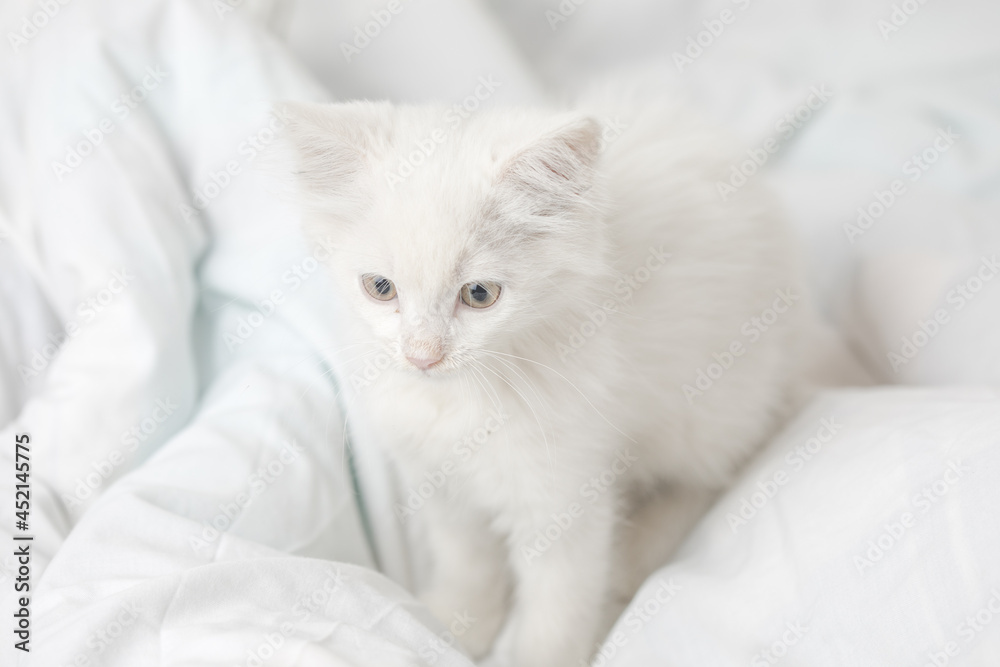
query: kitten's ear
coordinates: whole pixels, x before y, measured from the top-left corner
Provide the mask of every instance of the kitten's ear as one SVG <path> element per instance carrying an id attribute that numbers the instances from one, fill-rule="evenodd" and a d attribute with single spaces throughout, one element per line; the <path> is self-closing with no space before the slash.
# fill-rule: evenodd
<path id="1" fill-rule="evenodd" d="M 276 107 L 276 115 L 285 123 L 285 136 L 288 148 L 292 150 L 293 170 L 302 188 L 307 194 L 322 197 L 341 197 L 356 192 L 357 181 L 382 143 L 380 139 L 388 127 L 390 107 L 388 103 L 359 102 L 342 104 L 321 104 L 286 102 Z"/>
<path id="2" fill-rule="evenodd" d="M 515 155 L 500 172 L 500 183 L 513 187 L 519 193 L 533 200 L 533 214 L 545 216 L 554 216 L 580 203 L 580 197 L 592 187 L 594 166 L 601 149 L 601 126 L 588 116 L 569 123 L 546 135 Z"/>

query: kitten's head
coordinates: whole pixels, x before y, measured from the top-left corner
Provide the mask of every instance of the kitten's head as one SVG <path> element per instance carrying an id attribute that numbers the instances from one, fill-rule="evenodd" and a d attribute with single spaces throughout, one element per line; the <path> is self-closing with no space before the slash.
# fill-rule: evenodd
<path id="1" fill-rule="evenodd" d="M 592 284 L 606 277 L 604 231 L 594 167 L 599 154 L 600 126 L 591 119 L 578 116 L 492 111 L 466 117 L 444 107 L 397 107 L 384 103 L 356 103 L 323 105 L 288 104 L 283 111 L 303 201 L 307 234 L 333 246 L 330 265 L 339 288 L 369 328 L 376 344 L 392 358 L 394 367 L 405 372 L 441 375 L 462 367 L 479 356 L 518 349 L 516 342 L 558 330 L 569 312 L 579 312 Z"/>

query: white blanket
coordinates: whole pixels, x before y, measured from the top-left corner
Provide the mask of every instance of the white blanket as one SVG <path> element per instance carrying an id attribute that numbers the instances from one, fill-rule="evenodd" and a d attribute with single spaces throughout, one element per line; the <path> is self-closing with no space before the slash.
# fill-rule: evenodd
<path id="1" fill-rule="evenodd" d="M 268 114 L 274 100 L 385 97 L 401 101 L 462 100 L 484 75 L 502 82 L 491 103 L 537 102 L 546 86 L 568 93 L 591 76 L 641 64 L 740 133 L 752 158 L 771 136 L 782 140 L 757 177 L 771 180 L 801 232 L 813 286 L 830 324 L 831 380 L 858 360 L 881 383 L 1000 386 L 1000 280 L 993 280 L 1000 244 L 1000 101 L 996 98 L 999 8 L 974 1 L 918 4 L 912 16 L 879 3 L 773 0 L 714 2 L 556 3 L 400 2 L 385 20 L 388 4 L 214 0 L 17 0 L 0 9 L 7 44 L 0 78 L 0 540 L 31 533 L 31 655 L 14 650 L 11 634 L 0 646 L 3 665 L 392 665 L 469 664 L 451 645 L 473 618 L 441 627 L 407 594 L 409 559 L 391 510 L 393 488 L 382 460 L 362 442 L 348 457 L 335 384 L 329 376 L 331 308 L 324 299 L 323 247 L 304 247 L 290 209 L 257 167 L 281 122 Z M 885 389 L 827 395 L 797 419 L 702 523 L 676 562 L 651 578 L 602 649 L 598 665 L 933 664 L 995 665 L 1000 658 L 1000 531 L 992 514 L 1000 499 L 1000 398 L 995 389 Z M 31 530 L 17 531 L 14 518 L 15 434 L 31 434 Z M 0 558 L 0 609 L 12 619 L 19 564 L 5 545 Z M 382 22 L 367 42 L 358 33 L 381 16 Z"/>

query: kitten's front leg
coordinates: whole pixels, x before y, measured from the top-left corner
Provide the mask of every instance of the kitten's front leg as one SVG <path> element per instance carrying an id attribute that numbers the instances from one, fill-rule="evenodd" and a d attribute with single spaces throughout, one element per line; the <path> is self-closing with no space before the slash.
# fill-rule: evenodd
<path id="1" fill-rule="evenodd" d="M 505 667 L 576 667 L 587 662 L 603 632 L 604 608 L 607 598 L 614 523 L 613 493 L 607 492 L 592 504 L 579 499 L 571 500 L 554 512 L 540 513 L 511 536 L 511 565 L 515 575 L 515 601 L 513 610 L 497 642 L 493 661 Z M 558 532 L 551 526 L 558 526 L 562 533 L 553 540 L 545 536 Z"/>
<path id="2" fill-rule="evenodd" d="M 457 619 L 463 630 L 457 638 L 473 657 L 482 657 L 490 649 L 507 613 L 510 584 L 501 540 L 489 530 L 488 522 L 485 518 L 454 510 L 444 498 L 432 497 L 424 508 L 425 543 L 432 561 L 432 575 L 418 597 L 447 628 Z"/>

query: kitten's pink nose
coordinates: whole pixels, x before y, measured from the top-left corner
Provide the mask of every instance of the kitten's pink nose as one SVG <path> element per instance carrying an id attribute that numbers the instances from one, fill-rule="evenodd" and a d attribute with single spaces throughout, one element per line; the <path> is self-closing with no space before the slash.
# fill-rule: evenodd
<path id="1" fill-rule="evenodd" d="M 440 361 L 442 357 L 441 354 L 430 358 L 406 357 L 408 361 L 421 370 L 426 370 Z"/>

